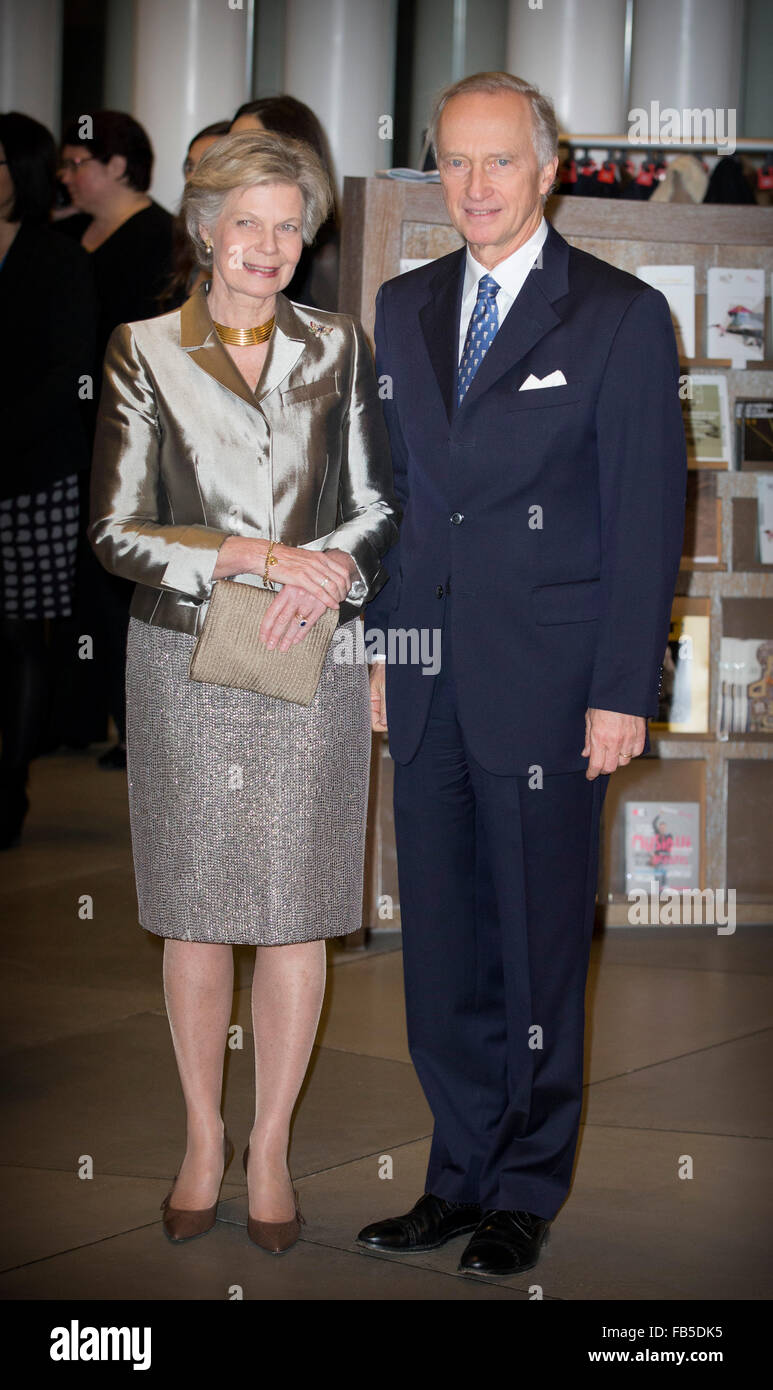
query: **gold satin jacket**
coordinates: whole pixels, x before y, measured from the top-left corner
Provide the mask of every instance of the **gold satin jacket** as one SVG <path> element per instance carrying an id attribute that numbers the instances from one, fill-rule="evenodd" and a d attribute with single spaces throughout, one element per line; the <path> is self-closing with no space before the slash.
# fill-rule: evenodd
<path id="1" fill-rule="evenodd" d="M 100 562 L 111 572 L 137 582 L 129 613 L 152 624 L 193 634 L 200 631 L 209 601 L 218 549 L 229 535 L 271 538 L 291 546 L 322 550 L 336 547 L 352 555 L 359 573 L 340 609 L 339 623 L 354 617 L 388 579 L 379 561 L 396 539 L 400 510 L 393 493 L 390 451 L 371 354 L 362 327 L 350 316 L 304 308 L 277 293 L 275 321 L 262 374 L 254 395 L 216 334 L 207 304 L 208 280 L 178 309 L 156 318 L 117 326 L 107 345 L 94 446 L 88 538 Z M 248 573 L 239 580 L 262 587 L 262 577 Z"/>

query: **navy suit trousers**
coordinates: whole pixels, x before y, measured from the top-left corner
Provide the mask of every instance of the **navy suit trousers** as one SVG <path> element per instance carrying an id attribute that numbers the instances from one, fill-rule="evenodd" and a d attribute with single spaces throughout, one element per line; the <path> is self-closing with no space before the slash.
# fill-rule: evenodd
<path id="1" fill-rule="evenodd" d="M 445 1199 L 478 1202 L 486 1209 L 522 1209 L 551 1220 L 567 1197 L 577 1143 L 583 1088 L 584 997 L 593 925 L 600 814 L 609 776 L 588 780 L 583 772 L 538 776 L 498 775 L 484 770 L 470 755 L 457 715 L 449 616 L 446 611 L 442 659 L 421 744 L 411 763 L 395 764 L 394 802 L 409 1050 L 435 1121 L 425 1189 Z"/>

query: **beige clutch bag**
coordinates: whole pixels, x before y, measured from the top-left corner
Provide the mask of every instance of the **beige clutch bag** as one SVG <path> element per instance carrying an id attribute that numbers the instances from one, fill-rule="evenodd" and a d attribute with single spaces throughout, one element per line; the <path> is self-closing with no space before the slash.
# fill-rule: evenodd
<path id="1" fill-rule="evenodd" d="M 315 695 L 322 669 L 339 617 L 339 608 L 326 610 L 303 639 L 285 652 L 269 648 L 258 638 L 261 624 L 275 595 L 274 591 L 231 580 L 217 580 L 214 585 L 206 617 L 189 663 L 189 677 L 193 680 L 252 691 L 307 706 Z"/>

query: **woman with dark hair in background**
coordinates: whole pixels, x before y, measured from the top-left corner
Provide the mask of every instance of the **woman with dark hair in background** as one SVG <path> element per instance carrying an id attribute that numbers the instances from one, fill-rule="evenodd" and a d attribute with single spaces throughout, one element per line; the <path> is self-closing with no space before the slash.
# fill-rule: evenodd
<path id="1" fill-rule="evenodd" d="M 178 212 L 174 220 L 173 243 L 173 268 L 169 283 L 159 299 L 164 312 L 180 307 L 206 277 L 206 271 L 198 264 L 193 246 L 188 236 L 183 217 Z M 218 139 L 229 133 L 232 122 L 225 120 L 213 124 L 198 132 L 190 141 L 182 168 L 184 179 L 188 179 L 195 170 L 201 157 Z"/>
<path id="2" fill-rule="evenodd" d="M 126 112 L 102 110 L 86 119 L 72 121 L 64 131 L 59 174 L 81 216 L 73 215 L 57 225 L 63 233 L 78 238 L 91 257 L 98 302 L 97 369 L 98 379 L 108 338 L 118 323 L 152 318 L 161 312 L 160 296 L 172 270 L 173 216 L 148 195 L 154 155 L 145 129 Z M 81 701 L 84 740 L 104 737 L 99 724 L 111 713 L 118 733 L 118 743 L 99 758 L 100 767 L 126 767 L 124 671 L 131 583 L 102 569 L 82 536 L 78 556 L 78 609 L 83 631 L 94 636 L 94 660 L 79 664 L 90 688 Z"/>
<path id="3" fill-rule="evenodd" d="M 30 762 L 40 750 L 49 721 L 52 650 L 63 620 L 71 616 L 79 513 L 78 475 L 89 466 L 90 438 L 79 388 L 84 378 L 93 377 L 96 304 L 87 254 L 47 224 L 55 192 L 56 144 L 44 125 L 19 112 L 0 114 L 0 323 L 0 433 L 3 449 L 0 471 L 0 660 L 3 667 L 0 775 L 0 847 L 7 848 L 18 840 L 28 805 L 26 787 Z"/>
<path id="4" fill-rule="evenodd" d="M 327 140 L 318 118 L 308 106 L 291 96 L 283 95 L 262 98 L 243 104 L 237 111 L 230 128 L 232 133 L 259 130 L 303 140 L 310 145 L 325 167 L 334 195 L 333 207 L 318 233 L 312 246 L 305 247 L 292 280 L 287 289 L 288 298 L 307 306 L 336 312 L 338 304 L 339 248 L 339 217 L 335 199 L 335 177 Z"/>
<path id="5" fill-rule="evenodd" d="M 59 174 L 81 216 L 72 216 L 59 225 L 61 230 L 78 239 L 91 256 L 99 304 L 98 350 L 100 365 L 110 333 L 119 322 L 153 317 L 159 312 L 158 298 L 171 267 L 173 216 L 148 195 L 154 156 L 150 142 L 142 126 L 127 113 L 101 110 L 88 118 L 91 122 L 91 136 L 80 137 L 82 121 L 72 121 L 64 130 Z"/>

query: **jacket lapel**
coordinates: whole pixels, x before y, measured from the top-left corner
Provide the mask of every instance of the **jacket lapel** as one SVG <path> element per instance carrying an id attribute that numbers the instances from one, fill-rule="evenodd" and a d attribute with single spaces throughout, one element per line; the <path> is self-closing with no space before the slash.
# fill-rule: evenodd
<path id="1" fill-rule="evenodd" d="M 426 345 L 450 422 L 455 409 L 458 347 L 458 332 L 466 252 L 463 248 L 444 259 L 445 263 L 430 284 L 430 300 L 419 310 L 419 318 Z"/>
<path id="2" fill-rule="evenodd" d="M 530 272 L 481 363 L 460 407 L 462 412 L 531 351 L 542 338 L 561 321 L 552 303 L 568 292 L 568 245 L 550 224 L 540 260 Z"/>
<path id="3" fill-rule="evenodd" d="M 285 380 L 302 355 L 307 339 L 311 334 L 296 314 L 290 301 L 280 291 L 276 299 L 275 322 L 261 376 L 258 382 L 254 399 L 259 402 Z"/>
<path id="4" fill-rule="evenodd" d="M 306 341 L 303 324 L 294 311 L 291 303 L 280 291 L 276 300 L 275 322 L 261 376 L 254 394 L 215 331 L 207 302 L 207 292 L 211 282 L 206 280 L 182 306 L 180 312 L 180 345 L 202 370 L 226 388 L 254 407 L 289 374 L 302 354 Z"/>

